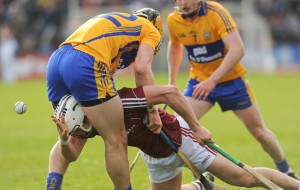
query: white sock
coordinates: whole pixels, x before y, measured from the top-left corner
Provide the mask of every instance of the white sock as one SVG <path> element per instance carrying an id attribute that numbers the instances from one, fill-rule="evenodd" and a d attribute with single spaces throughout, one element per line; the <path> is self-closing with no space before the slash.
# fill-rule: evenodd
<path id="1" fill-rule="evenodd" d="M 198 190 L 206 190 L 206 189 L 199 180 L 197 180 L 191 183 L 191 184 L 197 187 Z"/>
<path id="2" fill-rule="evenodd" d="M 300 181 L 298 181 L 298 190 L 300 190 Z"/>
<path id="3" fill-rule="evenodd" d="M 290 167 L 289 170 L 286 172 L 284 173 L 287 174 L 291 172 L 293 172 L 293 171 Z"/>

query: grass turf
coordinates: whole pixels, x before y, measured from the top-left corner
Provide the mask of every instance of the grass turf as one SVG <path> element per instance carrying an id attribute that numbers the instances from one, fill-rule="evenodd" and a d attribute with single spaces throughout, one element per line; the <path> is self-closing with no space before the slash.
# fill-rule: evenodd
<path id="1" fill-rule="evenodd" d="M 47 173 L 49 151 L 57 139 L 56 129 L 49 116 L 53 113 L 51 105 L 47 100 L 46 81 L 42 80 L 35 80 L 31 81 L 21 81 L 14 85 L 6 85 L 0 83 L 1 98 L 0 103 L 0 125 L 1 129 L 0 138 L 0 190 L 13 190 L 18 189 L 22 190 L 45 189 L 45 184 Z M 300 147 L 296 145 L 300 130 L 299 123 L 300 87 L 299 89 L 300 74 L 288 74 L 249 74 L 248 77 L 255 92 L 262 114 L 267 125 L 278 138 L 290 164 L 296 172 L 300 173 L 300 167 L 297 162 L 300 151 Z M 262 166 L 274 168 L 272 160 L 263 152 L 258 143 L 254 140 L 236 117 L 230 112 L 222 113 L 216 105 L 200 122 L 213 133 L 214 140 L 226 151 L 250 166 Z M 99 189 L 103 190 L 114 189 L 104 167 L 104 150 L 101 138 L 90 139 L 77 162 L 71 164 L 67 173 L 64 178 L 63 189 Z M 149 189 L 149 184 L 147 168 L 140 157 L 131 174 L 133 189 Z M 134 87 L 133 77 L 123 76 L 116 76 L 117 88 L 124 86 Z M 13 109 L 14 103 L 21 100 L 27 104 L 27 110 L 25 114 L 21 115 L 16 114 Z M 167 73 L 156 74 L 156 84 L 167 84 Z M 186 75 L 180 74 L 178 81 L 178 85 L 182 90 L 186 83 Z M 185 169 L 183 182 L 189 182 L 193 179 L 191 174 Z M 129 159 L 131 163 L 137 151 L 137 148 L 129 148 Z M 227 185 L 231 190 L 241 189 Z M 223 184 L 218 178 L 217 183 Z"/>

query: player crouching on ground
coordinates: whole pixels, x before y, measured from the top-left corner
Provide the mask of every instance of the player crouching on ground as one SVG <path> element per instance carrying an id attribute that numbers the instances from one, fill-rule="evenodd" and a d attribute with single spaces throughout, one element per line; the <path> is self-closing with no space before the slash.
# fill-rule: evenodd
<path id="1" fill-rule="evenodd" d="M 178 113 L 183 113 L 185 101 L 181 101 L 182 96 L 176 87 L 170 86 L 145 86 L 132 89 L 130 88 L 124 88 L 118 91 L 124 107 L 125 122 L 128 138 L 128 145 L 137 147 L 141 150 L 141 154 L 147 165 L 149 170 L 152 190 L 189 190 L 204 189 L 198 181 L 198 188 L 193 184 L 188 184 L 181 186 L 182 177 L 181 170 L 185 166 L 182 160 L 174 153 L 169 148 L 160 137 L 160 136 L 151 132 L 143 122 L 145 115 L 147 115 L 147 105 L 154 105 L 164 103 L 168 105 Z M 154 112 L 158 111 L 160 115 L 163 125 L 163 130 L 179 148 L 190 160 L 195 167 L 200 171 L 207 170 L 225 182 L 235 186 L 248 187 L 262 187 L 266 188 L 262 183 L 242 169 L 206 146 L 200 145 L 195 139 L 187 123 L 182 117 L 178 117 L 169 114 L 161 109 L 156 110 L 149 110 Z M 60 137 L 64 143 L 57 143 L 51 152 L 50 161 L 50 172 L 57 172 L 60 176 L 64 174 L 68 166 L 69 162 L 76 160 L 79 156 L 82 149 L 87 139 L 96 135 L 93 129 L 89 132 L 85 132 L 79 128 L 72 132 L 70 136 L 67 124 L 70 119 L 73 119 L 62 116 L 58 121 L 53 115 L 53 121 L 56 123 Z M 281 187 L 286 190 L 300 190 L 300 182 L 278 171 L 267 168 L 255 168 L 256 171 Z M 201 140 L 210 136 L 208 131 L 204 128 L 200 127 L 205 136 Z M 183 114 L 186 118 L 190 118 Z"/>

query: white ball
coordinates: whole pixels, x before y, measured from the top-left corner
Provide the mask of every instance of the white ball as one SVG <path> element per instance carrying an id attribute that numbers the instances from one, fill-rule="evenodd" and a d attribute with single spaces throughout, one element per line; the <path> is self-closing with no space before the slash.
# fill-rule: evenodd
<path id="1" fill-rule="evenodd" d="M 22 114 L 26 112 L 27 106 L 24 102 L 20 101 L 19 101 L 15 103 L 14 108 L 15 112 L 18 114 Z"/>

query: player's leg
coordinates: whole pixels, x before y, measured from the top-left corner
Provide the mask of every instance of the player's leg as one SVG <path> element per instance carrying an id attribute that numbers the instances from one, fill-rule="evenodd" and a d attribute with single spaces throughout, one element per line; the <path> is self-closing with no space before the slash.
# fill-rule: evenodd
<path id="1" fill-rule="evenodd" d="M 181 188 L 182 176 L 182 172 L 180 172 L 177 176 L 168 181 L 160 183 L 157 183 L 151 182 L 151 190 L 180 190 Z"/>
<path id="2" fill-rule="evenodd" d="M 202 118 L 213 106 L 213 104 L 207 101 L 202 101 L 194 100 L 194 99 L 190 97 L 186 97 L 187 101 L 188 101 L 192 108 L 194 113 L 195 113 L 196 117 L 198 120 Z"/>
<path id="3" fill-rule="evenodd" d="M 120 98 L 117 94 L 116 96 L 105 102 L 94 106 L 87 107 L 83 107 L 85 113 L 89 120 L 104 140 L 105 146 L 105 153 L 106 169 L 114 184 L 116 189 L 126 189 L 130 186 L 129 167 L 127 155 L 127 138 L 124 121 L 123 106 Z"/>
<path id="4" fill-rule="evenodd" d="M 190 160 L 194 166 L 198 168 L 199 171 L 207 170 L 222 180 L 232 185 L 244 187 L 263 187 L 263 184 L 261 183 L 254 177 L 238 166 L 234 164 L 220 154 L 216 154 L 213 150 L 208 147 L 203 147 L 193 140 L 189 134 L 189 130 L 187 124 L 182 118 L 177 118 L 180 123 L 182 134 L 182 145 L 180 149 Z M 285 189 L 292 189 L 297 190 L 298 185 L 298 181 L 278 171 L 266 168 L 260 168 L 256 171 L 272 181 Z"/>
<path id="5" fill-rule="evenodd" d="M 252 135 L 259 141 L 263 148 L 273 159 L 276 163 L 283 161 L 284 157 L 284 154 L 274 134 L 269 130 L 268 130 L 263 121 L 263 119 L 260 113 L 257 103 L 255 102 L 253 105 L 243 110 L 235 110 L 234 112 L 238 117 L 245 125 Z"/>
<path id="6" fill-rule="evenodd" d="M 74 67 L 74 59 L 68 62 L 65 69 L 71 69 L 72 73 L 68 72 L 63 76 L 69 88 L 77 101 L 78 101 L 83 105 L 83 109 L 87 117 L 104 141 L 105 147 L 105 158 L 106 170 L 114 185 L 116 190 L 131 190 L 129 168 L 127 153 L 127 136 L 125 128 L 124 119 L 123 107 L 121 99 L 117 94 L 112 75 L 106 65 L 102 61 L 98 60 L 91 56 L 76 50 L 73 50 L 78 57 L 75 61 L 81 63 L 86 63 L 84 64 L 77 64 Z M 75 79 L 74 75 L 78 75 Z"/>
<path id="7" fill-rule="evenodd" d="M 105 64 L 91 56 L 83 52 L 75 50 L 71 45 L 64 45 L 52 56 L 48 64 L 47 72 L 51 75 L 47 75 L 48 83 L 48 96 L 50 101 L 59 101 L 62 96 L 66 94 L 67 90 L 74 96 L 76 100 L 80 102 L 83 106 L 84 111 L 89 120 L 104 140 L 105 144 L 105 155 L 107 171 L 113 182 L 116 189 L 131 189 L 130 185 L 129 168 L 127 153 L 127 138 L 125 128 L 123 110 L 122 104 L 119 96 L 115 96 L 116 92 L 111 74 Z M 65 85 L 63 89 L 58 86 L 55 80 L 56 75 L 60 79 L 64 81 L 60 83 Z"/>
<path id="8" fill-rule="evenodd" d="M 147 166 L 149 173 L 150 182 L 151 186 L 151 190 L 180 190 L 181 186 L 182 178 L 181 171 L 182 173 L 182 168 L 184 165 L 183 161 L 178 157 L 176 153 L 172 153 L 170 156 L 163 158 L 154 158 L 146 154 L 142 151 L 140 151 L 140 155 L 144 160 Z"/>
<path id="9" fill-rule="evenodd" d="M 240 119 L 244 124 L 250 132 L 258 141 L 266 152 L 267 152 L 276 164 L 277 168 L 282 172 L 290 175 L 294 175 L 294 177 L 297 177 L 293 173 L 286 159 L 285 158 L 283 151 L 277 139 L 273 133 L 268 129 L 267 128 L 264 122 L 257 104 L 256 102 L 249 107 L 243 110 L 235 110 L 234 112 Z"/>
<path id="10" fill-rule="evenodd" d="M 69 139 L 68 146 L 70 146 L 73 152 L 73 160 L 68 160 L 62 155 L 60 146 L 67 146 L 65 145 L 60 145 L 58 141 L 53 147 L 50 153 L 49 160 L 49 166 L 47 180 L 47 189 L 55 190 L 59 190 L 61 188 L 63 177 L 69 165 L 69 163 L 75 161 L 79 156 L 87 140 L 86 139 L 82 139 L 75 137 L 70 136 Z"/>
<path id="11" fill-rule="evenodd" d="M 223 111 L 232 110 L 237 116 L 244 124 L 250 132 L 259 142 L 263 148 L 270 156 L 274 161 L 281 172 L 285 173 L 289 171 L 289 167 L 287 162 L 285 159 L 284 154 L 280 146 L 278 141 L 275 136 L 266 126 L 261 115 L 257 104 L 255 101 L 255 97 L 254 92 L 245 78 L 238 78 L 237 79 L 216 85 L 216 89 L 218 93 L 216 96 L 218 102 L 222 110 Z"/>
<path id="12" fill-rule="evenodd" d="M 63 156 L 60 151 L 59 145 L 57 142 L 53 147 L 50 153 L 49 160 L 49 167 L 48 172 L 46 189 L 48 190 L 49 189 L 58 190 L 60 189 L 62 184 L 63 176 L 68 167 L 69 163 Z"/>
<path id="13" fill-rule="evenodd" d="M 254 177 L 238 166 L 234 164 L 221 155 L 218 154 L 215 159 L 207 169 L 210 172 L 223 181 L 227 183 L 235 186 L 246 187 L 264 187 L 266 188 L 263 184 Z M 299 183 L 300 182 L 278 171 L 272 169 L 264 168 L 256 168 L 255 170 L 262 175 L 268 179 L 275 183 L 281 187 L 286 190 L 298 190 Z"/>

